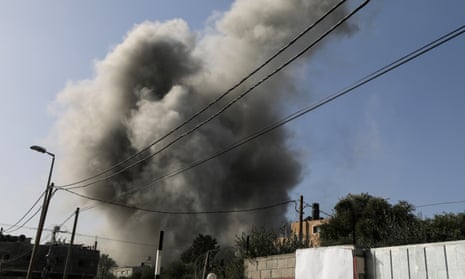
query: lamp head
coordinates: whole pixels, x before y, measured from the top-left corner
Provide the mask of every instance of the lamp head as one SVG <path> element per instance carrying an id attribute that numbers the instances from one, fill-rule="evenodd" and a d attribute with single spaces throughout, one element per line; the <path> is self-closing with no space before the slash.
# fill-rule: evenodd
<path id="1" fill-rule="evenodd" d="M 38 146 L 36 145 L 34 145 L 30 147 L 31 149 L 41 153 L 46 153 L 47 151 L 44 147 Z"/>

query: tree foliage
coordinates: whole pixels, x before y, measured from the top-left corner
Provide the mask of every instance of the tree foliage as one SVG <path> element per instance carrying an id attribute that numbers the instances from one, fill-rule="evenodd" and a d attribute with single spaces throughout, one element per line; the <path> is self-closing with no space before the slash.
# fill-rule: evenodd
<path id="1" fill-rule="evenodd" d="M 425 220 L 425 226 L 427 229 L 427 240 L 431 242 L 436 241 L 451 241 L 456 240 L 465 239 L 465 213 L 460 213 L 456 214 L 450 213 L 446 213 L 441 215 L 435 215 L 434 218 L 428 219 Z"/>
<path id="2" fill-rule="evenodd" d="M 195 278 L 196 271 L 199 274 L 199 269 L 202 265 L 208 252 L 209 254 L 209 258 L 214 256 L 219 250 L 219 246 L 216 239 L 209 235 L 198 234 L 193 240 L 192 245 L 182 252 L 180 259 L 169 264 L 163 272 L 163 278 L 170 279 L 186 279 Z"/>
<path id="3" fill-rule="evenodd" d="M 361 247 L 376 247 L 420 243 L 465 239 L 465 216 L 463 213 L 438 215 L 431 219 L 422 219 L 414 214 L 415 207 L 404 200 L 392 205 L 386 199 L 372 196 L 366 193 L 355 195 L 350 194 L 338 202 L 334 208 L 334 215 L 328 224 L 322 226 L 322 230 L 320 235 L 323 245 L 346 244 L 355 244 Z"/>
<path id="4" fill-rule="evenodd" d="M 135 270 L 131 278 L 132 279 L 154 279 L 154 268 L 149 266 L 142 266 L 136 269 Z"/>
<path id="5" fill-rule="evenodd" d="M 110 271 L 112 268 L 117 266 L 116 262 L 107 254 L 101 254 L 99 260 L 97 271 L 97 278 L 110 279 L 115 279 L 115 277 Z"/>
<path id="6" fill-rule="evenodd" d="M 308 247 L 308 242 L 301 242 L 296 235 L 290 232 L 287 225 L 283 225 L 279 231 L 265 228 L 253 228 L 250 234 L 243 233 L 242 235 L 236 237 L 236 246 L 238 247 L 239 253 L 242 258 L 253 258 L 280 254 L 291 253 L 300 248 Z"/>
<path id="7" fill-rule="evenodd" d="M 218 244 L 216 239 L 209 235 L 205 235 L 199 234 L 193 241 L 192 245 L 186 250 L 181 254 L 181 260 L 185 263 L 192 263 L 196 261 L 200 256 L 210 251 L 211 253 L 215 253 L 219 248 Z"/>
<path id="8" fill-rule="evenodd" d="M 211 265 L 209 271 L 215 273 L 219 279 L 242 279 L 244 274 L 244 266 L 243 259 L 235 255 L 233 250 L 226 249 L 224 250 L 220 250 L 211 261 Z"/>
<path id="9" fill-rule="evenodd" d="M 465 213 L 437 215 L 429 219 L 423 219 L 416 215 L 414 206 L 403 200 L 393 205 L 386 199 L 372 196 L 366 193 L 355 195 L 350 194 L 340 200 L 334 207 L 334 215 L 327 224 L 322 225 L 320 235 L 323 245 L 351 244 L 355 241 L 358 247 L 376 247 L 452 240 L 465 239 Z M 198 234 L 193 240 L 192 245 L 183 252 L 178 260 L 171 263 L 163 270 L 162 279 L 183 279 L 200 278 L 206 263 L 206 273 L 214 272 L 219 279 L 243 279 L 244 267 L 243 263 L 245 259 L 295 252 L 296 249 L 308 247 L 308 243 L 300 241 L 297 235 L 290 231 L 289 226 L 282 226 L 280 230 L 275 230 L 263 228 L 253 228 L 250 233 L 244 233 L 236 236 L 235 247 L 220 247 L 216 239 L 209 235 Z"/>
<path id="10" fill-rule="evenodd" d="M 180 260 L 178 260 L 171 263 L 163 270 L 162 274 L 162 278 L 169 279 L 191 279 L 195 278 L 194 273 L 194 269 L 192 264 L 187 264 Z"/>

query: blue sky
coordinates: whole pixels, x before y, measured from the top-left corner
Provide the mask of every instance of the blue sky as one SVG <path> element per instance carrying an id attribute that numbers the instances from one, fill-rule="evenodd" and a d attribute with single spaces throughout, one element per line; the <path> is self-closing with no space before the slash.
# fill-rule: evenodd
<path id="1" fill-rule="evenodd" d="M 367 192 L 373 195 L 387 198 L 394 203 L 400 200 L 406 200 L 415 205 L 465 200 L 463 185 L 465 178 L 465 111 L 465 54 L 465 36 L 461 36 L 392 72 L 288 125 L 292 135 L 290 143 L 303 162 L 304 170 L 301 182 L 290 195 L 295 198 L 303 194 L 307 202 L 320 202 L 322 210 L 329 212 L 338 200 L 349 193 Z M 48 1 L 3 1 L 0 5 L 0 32 L 2 40 L 0 47 L 0 118 L 2 155 L 0 159 L 0 197 L 0 223 L 10 224 L 16 222 L 44 189 L 50 161 L 48 157 L 29 150 L 29 145 L 40 144 L 54 152 L 53 128 L 57 121 L 52 109 L 56 97 L 68 82 L 92 78 L 94 61 L 102 59 L 111 48 L 121 42 L 126 33 L 136 24 L 146 21 L 163 21 L 174 18 L 182 18 L 195 30 L 201 30 L 214 11 L 226 11 L 233 1 L 159 1 L 131 2 L 115 1 L 63 1 L 59 3 Z M 358 31 L 349 36 L 329 39 L 305 67 L 302 80 L 297 86 L 302 92 L 303 99 L 289 107 L 290 111 L 337 91 L 401 56 L 464 24 L 465 2 L 461 1 L 373 1 L 352 21 L 358 25 Z M 73 211 L 76 204 L 60 204 L 51 208 L 48 226 L 59 223 Z M 419 213 L 429 216 L 447 211 L 463 212 L 465 203 L 418 208 Z M 106 222 L 101 217 L 82 214 L 83 233 L 93 234 L 98 222 Z M 34 227 L 39 222 L 35 218 L 27 225 Z M 291 207 L 289 217 L 296 217 Z M 57 154 L 57 166 L 61 155 Z M 31 231 L 23 230 L 27 234 L 32 235 Z"/>
<path id="2" fill-rule="evenodd" d="M 309 162 L 306 176 L 295 192 L 295 197 L 302 193 L 308 201 L 319 201 L 325 211 L 331 210 L 333 203 L 347 193 L 365 192 L 387 198 L 394 203 L 400 200 L 406 200 L 415 205 L 421 205 L 439 202 L 465 200 L 462 185 L 465 170 L 464 149 L 465 130 L 463 126 L 465 98 L 463 94 L 465 72 L 463 51 L 465 38 L 459 38 L 434 50 L 422 57 L 391 72 L 346 96 L 308 115 L 294 124 L 295 138 Z M 309 81 L 312 90 L 324 95 L 328 92 L 335 92 L 367 74 L 451 30 L 463 24 L 463 17 L 460 12 L 463 3 L 451 1 L 443 2 L 430 1 L 426 4 L 420 1 L 382 1 L 369 5 L 358 19 L 360 30 L 350 38 L 343 39 L 327 46 L 309 66 Z M 425 216 L 451 211 L 463 211 L 464 203 L 418 208 L 418 212 Z"/>

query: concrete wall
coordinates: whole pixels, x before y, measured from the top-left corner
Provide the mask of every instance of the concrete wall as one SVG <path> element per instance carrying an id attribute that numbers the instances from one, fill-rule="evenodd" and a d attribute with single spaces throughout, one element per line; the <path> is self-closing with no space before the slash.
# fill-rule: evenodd
<path id="1" fill-rule="evenodd" d="M 295 268 L 296 260 L 295 253 L 287 254 L 256 258 L 255 259 L 245 260 L 244 265 L 245 270 L 244 274 L 246 279 L 295 279 Z"/>
<path id="2" fill-rule="evenodd" d="M 355 264 L 357 273 L 357 278 L 380 279 L 422 279 L 426 278 L 433 279 L 461 279 L 465 278 L 465 240 L 461 241 L 457 241 L 437 243 L 419 244 L 412 245 L 376 248 L 365 251 L 364 259 L 360 253 L 356 252 L 356 260 Z M 295 279 L 296 258 L 295 253 L 257 258 L 244 261 L 244 265 L 245 271 L 243 276 L 247 279 Z M 347 275 L 352 279 L 353 273 Z M 321 249 L 319 248 L 308 248 L 311 249 Z M 337 265 L 338 261 L 333 264 Z"/>
<path id="3" fill-rule="evenodd" d="M 366 257 L 367 270 L 368 274 L 367 278 L 374 279 L 401 279 L 405 278 L 418 279 L 428 278 L 431 279 L 440 279 L 444 278 L 453 279 L 461 279 L 465 278 L 465 241 L 456 241 L 454 242 L 449 242 L 422 244 L 380 248 L 371 249 Z"/>

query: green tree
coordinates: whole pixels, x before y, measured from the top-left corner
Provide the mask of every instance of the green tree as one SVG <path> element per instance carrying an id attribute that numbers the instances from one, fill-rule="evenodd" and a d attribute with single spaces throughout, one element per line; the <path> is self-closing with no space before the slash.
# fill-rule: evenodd
<path id="1" fill-rule="evenodd" d="M 322 230 L 320 235 L 323 245 L 346 244 L 355 244 L 362 247 L 374 247 L 423 242 L 426 238 L 424 231 L 424 225 L 420 219 L 414 215 L 414 207 L 409 203 L 402 201 L 393 206 L 386 199 L 372 196 L 366 193 L 356 195 L 350 194 L 338 202 L 334 209 L 335 214 L 331 219 L 329 223 L 322 226 Z"/>
<path id="2" fill-rule="evenodd" d="M 101 254 L 99 260 L 97 271 L 97 274 L 96 278 L 101 279 L 114 279 L 116 278 L 110 271 L 112 268 L 117 266 L 116 262 L 107 254 Z"/>
<path id="3" fill-rule="evenodd" d="M 134 279 L 153 279 L 154 277 L 154 268 L 149 266 L 143 266 L 141 267 L 136 269 L 134 273 L 131 278 Z"/>
<path id="4" fill-rule="evenodd" d="M 192 264 L 187 264 L 180 260 L 179 260 L 172 262 L 163 270 L 162 274 L 162 278 L 167 279 L 193 279 L 194 277 L 194 269 Z"/>
<path id="5" fill-rule="evenodd" d="M 239 236 L 236 236 L 236 246 L 238 247 L 241 258 L 253 258 L 277 254 L 276 241 L 278 237 L 278 234 L 272 230 L 264 228 L 253 228 L 250 234 L 243 233 Z"/>
<path id="6" fill-rule="evenodd" d="M 185 263 L 192 263 L 196 261 L 201 255 L 205 254 L 209 251 L 214 254 L 220 248 L 218 244 L 216 239 L 209 235 L 204 235 L 200 234 L 195 237 L 191 246 L 181 254 L 181 260 Z"/>
<path id="7" fill-rule="evenodd" d="M 235 255 L 235 248 L 231 247 L 227 247 L 229 248 L 224 248 L 219 250 L 217 254 L 211 260 L 211 265 L 208 271 L 216 273 L 218 279 L 242 279 L 244 274 L 244 267 L 243 260 Z"/>
<path id="8" fill-rule="evenodd" d="M 443 214 L 435 215 L 434 218 L 428 219 L 425 220 L 426 225 L 425 225 L 427 233 L 427 239 L 429 242 L 446 241 L 460 240 L 465 239 L 465 214 L 463 213 L 453 214 L 455 213 L 445 213 Z"/>
<path id="9" fill-rule="evenodd" d="M 205 259 L 207 252 L 209 252 L 209 258 L 213 258 L 219 250 L 219 246 L 216 239 L 209 235 L 198 234 L 194 239 L 191 246 L 189 247 L 181 254 L 180 259 L 171 263 L 164 269 L 163 274 L 163 278 L 168 279 L 187 279 L 194 278 L 196 273 L 201 267 Z"/>
<path id="10" fill-rule="evenodd" d="M 239 253 L 241 258 L 253 258 L 280 254 L 291 253 L 300 248 L 308 247 L 308 243 L 300 241 L 297 235 L 291 233 L 287 225 L 283 225 L 279 231 L 265 228 L 253 228 L 250 234 L 243 233 L 239 236 L 236 236 L 236 246 L 238 247 Z"/>

